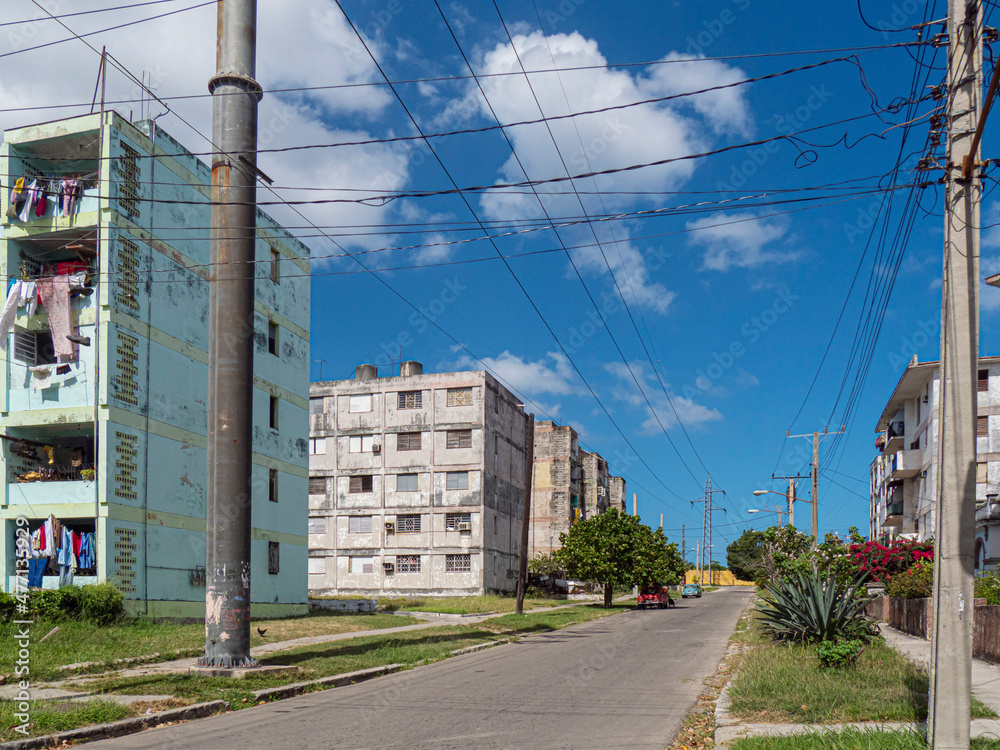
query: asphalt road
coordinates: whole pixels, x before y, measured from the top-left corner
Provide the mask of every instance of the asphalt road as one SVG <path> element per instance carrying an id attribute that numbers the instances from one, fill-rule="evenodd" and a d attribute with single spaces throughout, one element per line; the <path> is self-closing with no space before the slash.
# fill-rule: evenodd
<path id="1" fill-rule="evenodd" d="M 661 750 L 669 744 L 699 694 L 703 678 L 715 672 L 740 613 L 750 598 L 750 590 L 734 589 L 705 594 L 701 599 L 680 600 L 675 609 L 634 611 L 466 655 L 348 687 L 324 691 L 214 717 L 87 745 L 97 750 L 128 748 L 242 750 L 274 750 L 278 748 L 330 748 L 358 750 L 557 749 L 619 748 Z"/>

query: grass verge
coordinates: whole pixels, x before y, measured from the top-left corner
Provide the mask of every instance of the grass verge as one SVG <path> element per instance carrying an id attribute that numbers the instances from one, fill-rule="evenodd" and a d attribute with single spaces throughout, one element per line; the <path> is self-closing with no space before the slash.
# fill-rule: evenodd
<path id="1" fill-rule="evenodd" d="M 829 671 L 821 669 L 812 646 L 773 643 L 752 627 L 747 638 L 749 648 L 743 656 L 739 672 L 729 687 L 730 712 L 739 717 L 760 722 L 821 724 L 835 722 L 872 721 L 921 721 L 926 718 L 928 681 L 926 671 L 908 661 L 881 640 L 870 643 L 852 667 Z M 973 700 L 972 718 L 990 718 L 996 715 L 977 700 Z"/>
<path id="2" fill-rule="evenodd" d="M 730 746 L 731 750 L 926 750 L 927 746 L 924 736 L 920 732 L 904 731 L 898 732 L 848 729 L 842 732 L 818 732 L 791 737 L 755 737 L 736 740 Z M 977 738 L 971 740 L 971 750 L 997 750 L 1000 746 L 1000 741 L 995 739 Z"/>
<path id="3" fill-rule="evenodd" d="M 73 663 L 92 662 L 98 663 L 81 671 L 104 671 L 114 660 L 160 654 L 153 662 L 203 654 L 205 639 L 204 625 L 200 623 L 183 624 L 156 622 L 139 618 L 114 626 L 102 626 L 80 621 L 38 621 L 31 626 L 31 674 L 33 682 L 56 679 L 69 675 L 56 667 Z M 420 622 L 414 618 L 387 614 L 359 614 L 316 612 L 305 616 L 275 620 L 254 620 L 251 629 L 251 645 L 312 636 L 400 626 Z M 13 665 L 17 658 L 18 643 L 13 635 L 18 627 L 8 622 L 0 625 L 0 664 Z M 40 640 L 56 626 L 60 629 L 44 641 Z M 263 638 L 258 634 L 257 628 L 267 631 Z"/>
<path id="4" fill-rule="evenodd" d="M 64 731 L 81 726 L 94 725 L 118 720 L 145 713 L 146 707 L 124 706 L 108 700 L 96 700 L 84 703 L 74 703 L 47 701 L 36 701 L 31 703 L 29 736 L 42 735 Z M 22 722 L 14 715 L 19 712 L 12 701 L 0 701 L 0 741 L 5 742 L 25 738 L 25 735 L 15 730 Z"/>

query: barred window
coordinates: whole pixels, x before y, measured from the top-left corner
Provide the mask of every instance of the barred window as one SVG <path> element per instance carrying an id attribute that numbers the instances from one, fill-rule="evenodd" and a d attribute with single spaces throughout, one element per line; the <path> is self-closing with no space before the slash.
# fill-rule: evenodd
<path id="1" fill-rule="evenodd" d="M 402 451 L 421 450 L 421 432 L 410 432 L 408 433 L 398 433 L 396 439 L 397 450 Z"/>
<path id="2" fill-rule="evenodd" d="M 268 321 L 268 352 L 273 355 L 278 355 L 279 351 L 278 346 L 278 325 L 272 321 Z"/>
<path id="3" fill-rule="evenodd" d="M 447 448 L 472 448 L 472 430 L 447 430 L 446 445 Z"/>
<path id="4" fill-rule="evenodd" d="M 451 388 L 447 389 L 447 406 L 461 406 L 472 405 L 472 387 L 465 388 Z"/>
<path id="5" fill-rule="evenodd" d="M 422 408 L 422 391 L 405 391 L 398 393 L 398 400 L 397 409 L 413 409 Z"/>
<path id="6" fill-rule="evenodd" d="M 445 527 L 447 531 L 455 531 L 459 530 L 459 524 L 469 524 L 471 527 L 471 513 L 446 513 L 446 525 Z"/>
<path id="7" fill-rule="evenodd" d="M 396 529 L 397 533 L 419 533 L 421 530 L 421 516 L 418 514 L 408 514 L 406 515 L 398 515 L 396 521 Z"/>
<path id="8" fill-rule="evenodd" d="M 417 473 L 410 473 L 408 474 L 399 474 L 396 478 L 396 490 L 399 492 L 415 492 L 419 491 L 419 478 Z"/>
<path id="9" fill-rule="evenodd" d="M 421 572 L 421 559 L 419 555 L 400 555 L 396 557 L 396 570 L 400 573 L 417 573 Z"/>
<path id="10" fill-rule="evenodd" d="M 446 479 L 446 490 L 465 490 L 469 489 L 469 471 L 461 471 L 459 472 L 447 472 Z"/>
<path id="11" fill-rule="evenodd" d="M 467 554 L 446 554 L 446 572 L 471 572 L 471 555 Z"/>
<path id="12" fill-rule="evenodd" d="M 365 476 L 354 476 L 349 478 L 349 493 L 369 493 L 373 491 L 373 477 L 369 475 Z"/>
<path id="13" fill-rule="evenodd" d="M 372 529 L 372 516 L 348 516 L 348 533 L 371 533 Z"/>

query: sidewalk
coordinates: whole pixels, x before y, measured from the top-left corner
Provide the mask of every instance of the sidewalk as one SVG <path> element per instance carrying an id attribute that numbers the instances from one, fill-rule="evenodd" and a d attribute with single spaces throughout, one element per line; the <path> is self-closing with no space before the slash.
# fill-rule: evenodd
<path id="1" fill-rule="evenodd" d="M 926 728 L 925 723 L 905 722 L 870 722 L 814 725 L 810 724 L 780 724 L 747 722 L 729 715 L 728 685 L 720 695 L 716 705 L 715 717 L 716 721 L 715 739 L 716 749 L 723 748 L 736 739 L 754 736 L 783 736 L 807 734 L 819 731 L 839 732 L 849 728 L 887 731 L 902 730 L 921 731 Z M 1000 667 L 974 658 L 972 668 L 972 693 L 985 705 L 1000 715 Z M 930 642 L 910 636 L 880 623 L 879 627 L 888 644 L 912 662 L 926 668 L 930 663 Z M 970 725 L 971 737 L 1000 738 L 1000 719 L 973 719 Z"/>

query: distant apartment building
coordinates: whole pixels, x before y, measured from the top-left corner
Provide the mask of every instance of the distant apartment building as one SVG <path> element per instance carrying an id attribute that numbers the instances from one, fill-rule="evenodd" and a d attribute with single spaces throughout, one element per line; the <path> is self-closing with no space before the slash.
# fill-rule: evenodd
<path id="1" fill-rule="evenodd" d="M 925 540 L 935 536 L 935 509 L 937 502 L 940 372 L 939 362 L 919 363 L 914 356 L 899 380 L 876 425 L 876 456 L 870 467 L 870 538 L 905 536 Z M 976 427 L 977 458 L 976 483 L 976 522 L 975 565 L 977 570 L 996 569 L 1000 561 L 1000 434 L 1000 357 L 980 357 L 978 368 L 978 413 Z"/>
<path id="2" fill-rule="evenodd" d="M 578 435 L 572 427 L 555 424 L 551 421 L 537 421 L 535 426 L 534 460 L 531 513 L 531 524 L 529 532 L 529 557 L 551 553 L 561 547 L 560 534 L 568 531 L 572 523 L 604 512 L 612 507 L 625 511 L 625 482 L 623 478 L 609 475 L 607 462 L 599 454 L 580 449 Z"/>
<path id="3" fill-rule="evenodd" d="M 309 553 L 309 591 L 313 594 L 403 594 L 459 595 L 515 591 L 522 524 L 529 422 L 519 400 L 485 371 L 424 374 L 418 362 L 403 362 L 398 376 L 378 377 L 374 365 L 359 365 L 354 379 L 312 383 L 310 404 Z"/>
<path id="4" fill-rule="evenodd" d="M 0 549 L 5 590 L 13 591 L 16 530 L 66 530 L 71 534 L 72 554 L 63 539 L 48 537 L 64 555 L 49 547 L 32 553 L 29 584 L 46 588 L 110 581 L 124 592 L 129 609 L 156 617 L 204 617 L 207 438 L 211 197 L 211 169 L 152 121 L 131 122 L 112 111 L 5 131 L 0 152 L 4 188 L 0 207 L 0 269 L 7 294 L 0 335 L 5 350 L 0 368 L 0 462 L 3 468 Z M 264 213 L 256 213 L 255 314 L 246 329 L 256 342 L 254 361 L 251 578 L 253 615 L 295 614 L 306 611 L 308 459 L 304 443 L 308 418 L 309 250 Z"/>

